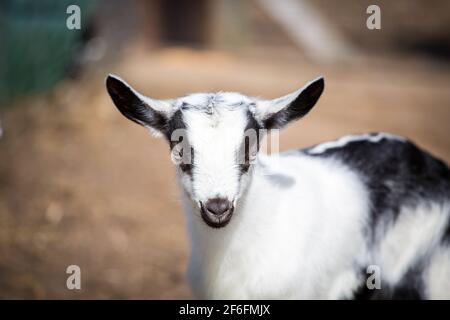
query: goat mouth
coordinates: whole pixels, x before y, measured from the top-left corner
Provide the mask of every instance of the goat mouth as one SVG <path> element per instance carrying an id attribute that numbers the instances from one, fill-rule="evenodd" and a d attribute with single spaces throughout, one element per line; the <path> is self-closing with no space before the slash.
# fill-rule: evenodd
<path id="1" fill-rule="evenodd" d="M 216 215 L 209 213 L 203 206 L 200 202 L 201 216 L 203 220 L 209 227 L 216 228 L 222 228 L 226 226 L 230 221 L 233 214 L 234 208 L 232 208 L 225 213 L 220 215 Z"/>

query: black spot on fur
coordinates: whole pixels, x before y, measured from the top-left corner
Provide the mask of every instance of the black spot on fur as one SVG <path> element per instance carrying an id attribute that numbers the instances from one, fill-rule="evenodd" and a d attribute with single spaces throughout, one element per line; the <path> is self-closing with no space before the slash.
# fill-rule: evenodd
<path id="1" fill-rule="evenodd" d="M 443 241 L 444 244 L 450 246 L 450 218 L 447 223 L 447 226 L 444 232 Z"/>
<path id="2" fill-rule="evenodd" d="M 184 172 L 192 176 L 193 163 L 194 159 L 194 151 L 192 147 L 190 148 L 191 152 L 191 155 L 189 160 L 187 161 L 183 161 L 180 165 L 180 169 Z"/>
<path id="3" fill-rule="evenodd" d="M 245 173 L 249 170 L 251 164 L 250 161 L 250 151 L 256 147 L 256 151 L 258 151 L 260 147 L 260 131 L 261 127 L 252 114 L 249 110 L 247 113 L 247 124 L 244 130 L 244 134 L 249 133 L 251 129 L 256 135 L 256 141 L 250 141 L 250 136 L 254 135 L 245 135 L 237 158 L 239 163 L 240 169 L 240 173 L 241 175 Z"/>
<path id="4" fill-rule="evenodd" d="M 185 129 L 187 128 L 183 120 L 182 111 L 178 109 L 174 114 L 169 121 L 166 129 L 164 134 L 169 143 L 170 148 L 171 152 L 175 146 L 180 143 L 183 143 L 183 147 L 181 151 L 180 157 L 183 159 L 179 166 L 182 171 L 192 176 L 192 172 L 194 160 L 194 150 L 191 146 L 188 140 Z M 185 131 L 183 132 L 178 132 L 183 134 L 179 136 L 174 134 L 175 131 L 180 129 Z M 190 152 L 190 155 L 186 154 L 186 150 Z"/>
<path id="5" fill-rule="evenodd" d="M 170 145 L 170 146 L 172 150 L 173 146 L 179 141 L 172 141 L 172 135 L 175 130 L 180 129 L 186 129 L 186 126 L 183 120 L 182 112 L 181 110 L 177 110 L 173 115 L 168 122 L 168 123 L 164 132 L 163 132 Z"/>
<path id="6" fill-rule="evenodd" d="M 410 285 L 403 281 L 398 285 L 395 286 L 395 288 L 389 287 L 383 287 L 380 289 L 369 289 L 364 280 L 364 282 L 354 294 L 350 299 L 359 300 L 420 300 L 425 298 L 423 294 L 422 288 L 416 287 L 414 281 L 412 285 Z"/>
<path id="7" fill-rule="evenodd" d="M 302 153 L 315 157 L 331 158 L 340 160 L 359 175 L 369 191 L 371 206 L 371 215 L 367 225 L 368 243 L 376 243 L 379 235 L 377 230 L 383 230 L 383 226 L 395 222 L 400 212 L 401 208 L 405 206 L 413 208 L 419 204 L 434 203 L 444 204 L 450 200 L 450 170 L 445 163 L 419 148 L 410 141 L 384 138 L 377 142 L 373 142 L 366 140 L 350 142 L 342 147 L 330 148 L 319 154 L 311 153 L 311 148 L 302 150 Z M 406 273 L 398 285 L 392 288 L 386 288 L 382 291 L 366 289 L 365 284 L 355 294 L 355 298 L 386 299 L 414 299 L 423 298 L 423 291 L 421 280 L 422 271 L 420 264 L 425 263 L 426 258 L 421 258 L 416 267 Z M 449 241 L 450 224 L 441 241 Z"/>

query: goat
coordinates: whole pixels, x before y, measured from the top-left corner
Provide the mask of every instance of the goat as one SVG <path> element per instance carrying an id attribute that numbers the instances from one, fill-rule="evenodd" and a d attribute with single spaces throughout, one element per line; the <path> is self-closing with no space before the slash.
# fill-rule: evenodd
<path id="1" fill-rule="evenodd" d="M 272 100 L 263 100 L 229 92 L 193 94 L 171 100 L 157 100 L 143 96 L 118 77 L 109 74 L 106 80 L 107 90 L 118 110 L 127 118 L 163 136 L 168 140 L 182 190 L 183 203 L 187 216 L 191 247 L 188 277 L 193 292 L 197 298 L 226 299 L 385 299 L 416 298 L 421 299 L 450 298 L 450 171 L 448 166 L 403 137 L 382 133 L 348 136 L 300 150 L 294 150 L 270 156 L 258 152 L 261 136 L 251 139 L 245 135 L 248 130 L 279 129 L 307 114 L 317 102 L 324 89 L 324 78 L 318 78 L 291 94 Z M 369 281 L 372 275 L 381 278 L 374 288 Z M 368 276 L 370 269 L 378 272 Z"/>

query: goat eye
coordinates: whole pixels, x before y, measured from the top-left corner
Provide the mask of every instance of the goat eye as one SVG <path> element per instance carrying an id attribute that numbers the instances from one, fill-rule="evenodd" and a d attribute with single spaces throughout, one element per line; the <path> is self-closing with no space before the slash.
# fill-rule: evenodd
<path id="1" fill-rule="evenodd" d="M 190 157 L 187 158 L 189 159 L 183 159 L 183 150 L 182 148 L 179 152 L 181 161 L 180 166 L 179 164 L 181 170 L 184 172 L 191 172 L 192 168 L 193 159 L 194 155 L 194 151 L 192 147 L 191 150 Z"/>
<path id="2" fill-rule="evenodd" d="M 175 164 L 177 164 L 182 161 L 183 153 L 183 152 L 182 148 L 174 148 L 171 153 L 172 160 L 173 160 Z"/>

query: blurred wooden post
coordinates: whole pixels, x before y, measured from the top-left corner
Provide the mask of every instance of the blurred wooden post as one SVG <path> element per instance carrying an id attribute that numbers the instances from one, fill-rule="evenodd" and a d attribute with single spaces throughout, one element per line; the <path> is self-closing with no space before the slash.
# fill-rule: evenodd
<path id="1" fill-rule="evenodd" d="M 328 62 L 347 61 L 355 58 L 355 51 L 345 39 L 342 35 L 329 24 L 318 10 L 306 0 L 285 0 L 281 1 L 263 0 L 258 0 L 261 6 L 273 20 L 279 24 L 296 44 L 305 51 L 308 57 L 319 62 Z"/>
<path id="2" fill-rule="evenodd" d="M 193 1 L 179 0 L 154 0 L 152 1 L 141 1 L 141 7 L 144 11 L 143 16 L 145 31 L 149 38 L 149 42 L 156 40 L 159 44 L 180 45 L 185 45 L 197 47 L 204 47 L 210 42 L 211 22 L 211 8 L 212 2 L 208 0 L 197 0 Z"/>
<path id="3" fill-rule="evenodd" d="M 238 0 L 214 0 L 212 10 L 213 18 L 213 29 L 211 41 L 214 47 L 225 49 L 234 49 L 242 47 L 248 39 L 247 37 L 248 31 L 248 21 L 246 13 L 249 8 L 249 2 Z"/>

